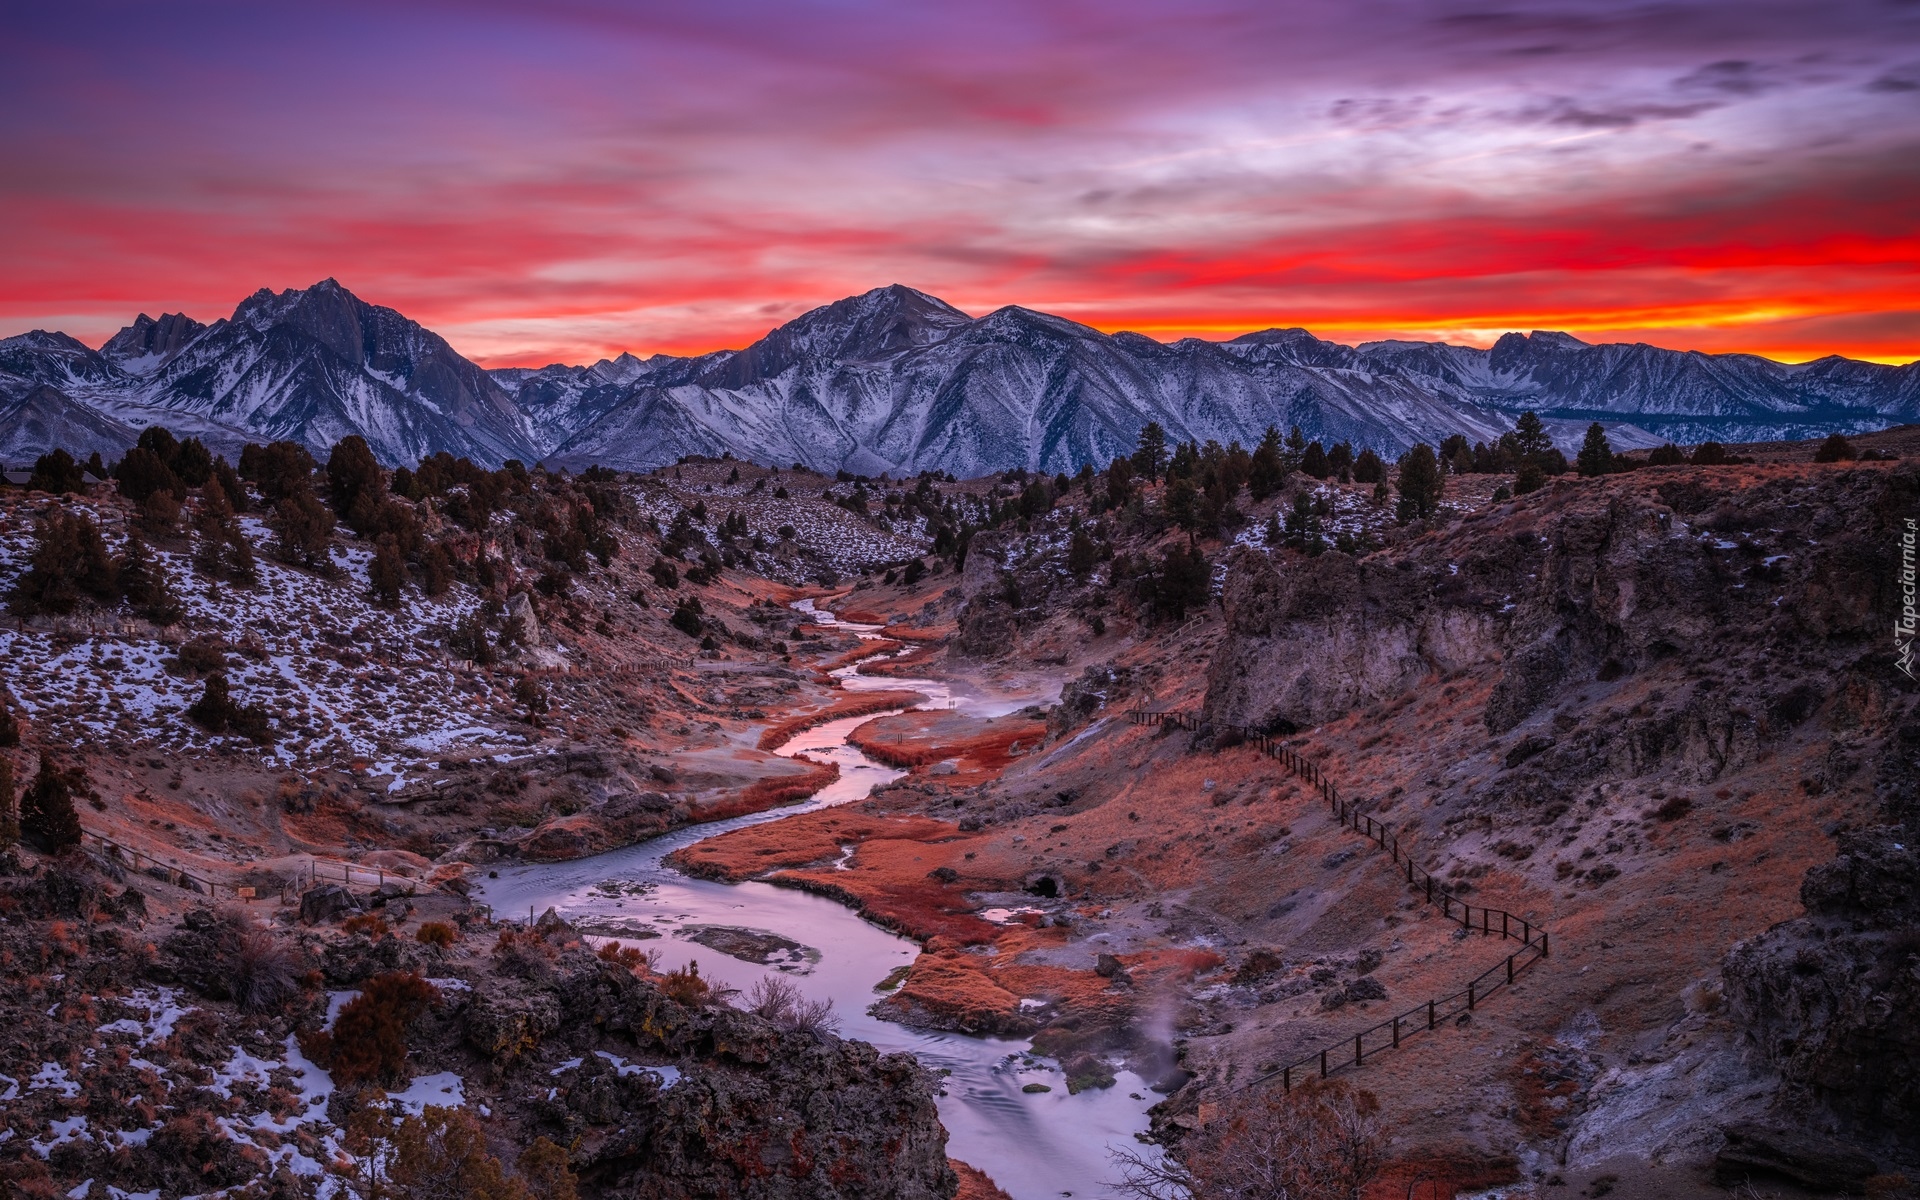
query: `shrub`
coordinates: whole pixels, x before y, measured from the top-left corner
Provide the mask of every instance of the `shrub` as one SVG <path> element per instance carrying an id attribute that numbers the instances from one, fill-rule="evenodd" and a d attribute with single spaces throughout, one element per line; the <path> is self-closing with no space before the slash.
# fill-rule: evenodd
<path id="1" fill-rule="evenodd" d="M 699 637 L 703 634 L 702 606 L 697 597 L 689 596 L 681 599 L 670 618 L 671 625 L 690 637 Z"/>
<path id="2" fill-rule="evenodd" d="M 1855 460 L 1857 456 L 1854 446 L 1841 434 L 1837 432 L 1830 435 L 1817 449 L 1814 455 L 1814 461 L 1820 463 L 1829 463 Z"/>
<path id="3" fill-rule="evenodd" d="M 1707 441 L 1696 446 L 1690 458 L 1691 464 L 1697 466 L 1710 466 L 1725 465 L 1730 462 L 1730 457 L 1724 445 L 1716 441 Z"/>
<path id="4" fill-rule="evenodd" d="M 747 992 L 747 1010 L 783 1029 L 821 1034 L 835 1032 L 839 1023 L 831 1000 L 807 1000 L 790 981 L 773 976 L 764 976 Z"/>
<path id="5" fill-rule="evenodd" d="M 667 973 L 660 978 L 660 990 L 670 999 L 684 1006 L 696 1007 L 705 1005 L 712 996 L 711 984 L 701 976 L 697 962 L 689 962 L 686 966 Z"/>
<path id="6" fill-rule="evenodd" d="M 332 1030 L 308 1037 L 308 1052 L 329 1069 L 337 1082 L 344 1084 L 363 1082 L 390 1083 L 404 1080 L 407 1054 L 406 1027 L 438 998 L 434 987 L 412 972 L 392 972 L 368 980 L 361 995 L 342 1008 Z"/>
<path id="7" fill-rule="evenodd" d="M 390 935 L 390 928 L 382 917 L 376 914 L 360 913 L 349 917 L 341 923 L 343 931 L 351 935 L 363 934 L 375 941 Z"/>
<path id="8" fill-rule="evenodd" d="M 1648 464 L 1652 466 L 1664 466 L 1683 465 L 1686 461 L 1685 452 L 1669 441 L 1649 453 Z"/>
<path id="9" fill-rule="evenodd" d="M 416 932 L 416 938 L 420 943 L 444 949 L 450 947 L 459 940 L 458 932 L 452 924 L 446 922 L 430 921 L 422 924 Z"/>
<path id="10" fill-rule="evenodd" d="M 656 559 L 648 571 L 658 587 L 667 590 L 672 590 L 678 587 L 680 580 L 679 572 L 671 561 L 663 557 Z"/>
<path id="11" fill-rule="evenodd" d="M 231 732 L 260 745 L 270 745 L 274 739 L 269 715 L 263 706 L 238 703 L 230 697 L 228 681 L 223 674 L 215 674 L 207 679 L 202 697 L 187 709 L 186 714 L 191 722 L 210 733 L 218 735 Z"/>
<path id="12" fill-rule="evenodd" d="M 245 927 L 239 934 L 230 966 L 229 988 L 235 1002 L 243 1011 L 256 1012 L 277 1008 L 300 993 L 299 977 L 303 973 L 299 955 L 281 939 L 269 931 L 255 927 Z"/>
<path id="13" fill-rule="evenodd" d="M 17 719 L 4 701 L 0 701 L 0 748 L 17 747 L 20 743 L 20 733 Z"/>
<path id="14" fill-rule="evenodd" d="M 332 531 L 335 523 L 334 515 L 313 493 L 302 478 L 288 485 L 288 490 L 276 501 L 269 523 L 276 536 L 275 554 L 284 561 L 312 568 L 328 567 Z"/>
<path id="15" fill-rule="evenodd" d="M 1223 1112 L 1183 1140 L 1181 1159 L 1168 1156 L 1151 1159 L 1126 1151 L 1116 1152 L 1123 1174 L 1122 1190 L 1137 1197 L 1269 1197 L 1290 1200 L 1358 1200 L 1381 1169 L 1384 1147 L 1375 1096 L 1340 1084 L 1315 1081 L 1286 1093 L 1272 1089 L 1237 1092 L 1222 1100 Z"/>
<path id="16" fill-rule="evenodd" d="M 353 1191 L 368 1200 L 529 1200 L 534 1195 L 521 1180 L 509 1177 L 500 1161 L 488 1152 L 486 1134 L 477 1120 L 463 1109 L 427 1105 L 419 1115 L 407 1115 L 395 1121 L 383 1105 L 362 1110 L 350 1123 L 346 1144 L 357 1162 Z M 556 1200 L 569 1193 L 548 1191 L 543 1196 Z M 565 1173 L 564 1154 L 558 1170 Z"/>
<path id="17" fill-rule="evenodd" d="M 20 835 L 18 812 L 15 799 L 13 770 L 10 760 L 0 755 L 0 853 L 9 849 L 18 842 Z M 0 715 L 4 715 L 4 710 L 0 710 Z"/>

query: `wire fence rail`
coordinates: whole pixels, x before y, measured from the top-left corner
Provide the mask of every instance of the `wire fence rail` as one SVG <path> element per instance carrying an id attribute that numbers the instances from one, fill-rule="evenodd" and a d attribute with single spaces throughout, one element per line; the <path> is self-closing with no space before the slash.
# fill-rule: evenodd
<path id="1" fill-rule="evenodd" d="M 108 857 L 152 878 L 159 879 L 185 890 L 203 893 L 211 899 L 225 898 L 250 902 L 273 895 L 285 902 L 287 886 L 303 891 L 323 883 L 338 882 L 350 889 L 357 885 L 379 887 L 391 881 L 417 887 L 420 881 L 400 873 L 332 860 L 310 858 L 306 869 L 287 884 L 263 889 L 254 885 L 228 883 L 185 870 L 175 863 L 124 845 L 91 830 L 83 830 L 83 837 L 103 847 Z"/>
<path id="2" fill-rule="evenodd" d="M 1432 998 L 1376 1024 L 1258 1074 L 1243 1086 L 1252 1087 L 1278 1078 L 1289 1092 L 1296 1078 L 1326 1078 L 1341 1070 L 1362 1066 L 1370 1055 L 1398 1048 L 1408 1039 L 1437 1029 L 1440 1023 L 1473 1011 L 1490 996 L 1513 985 L 1520 975 L 1551 955 L 1548 930 L 1508 910 L 1471 903 L 1450 891 L 1431 873 L 1417 864 L 1393 827 L 1357 810 L 1359 806 L 1342 798 L 1337 787 L 1315 763 L 1272 736 L 1244 726 L 1209 722 L 1194 712 L 1136 708 L 1127 713 L 1132 723 L 1227 735 L 1266 754 L 1316 789 L 1341 825 L 1368 838 L 1389 855 L 1410 890 L 1439 906 L 1445 919 L 1458 921 L 1465 932 L 1520 942 L 1520 947 L 1450 995 Z"/>

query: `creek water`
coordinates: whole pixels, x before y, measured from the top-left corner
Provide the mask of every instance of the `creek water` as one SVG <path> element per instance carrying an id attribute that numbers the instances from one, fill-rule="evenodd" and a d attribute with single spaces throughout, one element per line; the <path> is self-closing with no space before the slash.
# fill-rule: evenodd
<path id="1" fill-rule="evenodd" d="M 1146 1110 L 1156 1098 L 1143 1078 L 1120 1069 L 1114 1086 L 1070 1095 L 1058 1064 L 1031 1054 L 1029 1042 L 917 1030 L 875 1018 L 866 1010 L 886 994 L 875 987 L 915 958 L 917 943 L 876 927 L 834 900 L 758 882 L 733 885 L 689 878 L 662 863 L 671 851 L 724 832 L 860 799 L 903 773 L 870 760 L 845 740 L 865 716 L 831 722 L 797 736 L 778 751 L 838 763 L 840 778 L 802 804 L 688 828 L 624 849 L 576 861 L 506 868 L 485 882 L 482 898 L 502 915 L 551 907 L 570 920 L 652 928 L 662 939 L 627 942 L 660 952 L 661 970 L 696 962 L 703 976 L 744 992 L 761 976 L 778 974 L 810 1000 L 831 1000 L 842 1037 L 866 1041 L 884 1052 L 906 1051 L 945 1076 L 938 1105 L 950 1156 L 983 1170 L 1015 1200 L 1119 1196 L 1110 1147 L 1152 1152 L 1133 1137 L 1148 1127 Z M 929 697 L 925 707 L 954 708 L 986 717 L 1011 712 L 1032 702 L 952 686 L 940 680 L 863 676 L 856 665 L 837 672 L 846 691 L 908 689 Z M 777 934 L 809 948 L 813 962 L 776 967 L 756 965 L 684 939 L 701 925 L 734 926 Z M 879 627 L 842 622 L 805 601 L 796 606 L 817 622 L 871 639 Z M 1026 1092 L 1033 1083 L 1049 1086 L 1048 1092 Z"/>

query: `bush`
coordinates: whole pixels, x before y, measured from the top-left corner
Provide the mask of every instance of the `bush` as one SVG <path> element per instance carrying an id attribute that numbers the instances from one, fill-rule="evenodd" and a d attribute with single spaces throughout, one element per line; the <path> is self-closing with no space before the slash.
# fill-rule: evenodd
<path id="1" fill-rule="evenodd" d="M 807 1000 L 796 986 L 787 980 L 772 976 L 765 976 L 758 980 L 746 995 L 746 1010 L 786 1030 L 824 1034 L 836 1031 L 839 1023 L 831 1000 Z"/>
<path id="2" fill-rule="evenodd" d="M 350 935 L 365 935 L 371 940 L 377 941 L 388 936 L 391 931 L 384 919 L 377 914 L 359 913 L 347 918 L 342 924 L 343 931 Z"/>
<path id="3" fill-rule="evenodd" d="M 14 790 L 14 780 L 12 764 L 6 757 L 0 755 L 0 853 L 8 850 L 20 840 L 20 828 Z M 0 715 L 4 715 L 4 710 L 0 710 Z"/>
<path id="4" fill-rule="evenodd" d="M 680 578 L 678 570 L 672 562 L 663 557 L 657 559 L 648 570 L 656 585 L 665 590 L 673 590 L 679 586 Z"/>
<path id="5" fill-rule="evenodd" d="M 700 974 L 697 962 L 690 962 L 685 966 L 660 976 L 660 990 L 670 999 L 684 1006 L 691 1007 L 703 1006 L 710 1000 L 712 993 L 711 985 Z"/>
<path id="6" fill-rule="evenodd" d="M 576 1180 L 567 1165 L 566 1152 L 545 1138 L 536 1139 L 519 1157 L 522 1178 L 510 1177 L 500 1161 L 489 1153 L 486 1134 L 477 1119 L 463 1109 L 427 1105 L 420 1114 L 394 1120 L 384 1106 L 366 1108 L 351 1121 L 346 1145 L 358 1162 L 352 1190 L 367 1200 L 577 1200 Z"/>
<path id="7" fill-rule="evenodd" d="M 458 932 L 452 924 L 445 922 L 432 921 L 421 924 L 416 933 L 416 938 L 420 943 L 443 949 L 450 947 L 459 940 Z"/>
<path id="8" fill-rule="evenodd" d="M 689 596 L 681 599 L 670 618 L 670 625 L 690 637 L 702 637 L 704 624 L 702 615 L 703 609 L 697 597 Z"/>
<path id="9" fill-rule="evenodd" d="M 1125 1150 L 1115 1153 L 1123 1172 L 1122 1190 L 1134 1196 L 1156 1200 L 1168 1197 L 1258 1197 L 1291 1200 L 1358 1200 L 1383 1165 L 1384 1141 L 1378 1120 L 1379 1104 L 1371 1093 L 1351 1089 L 1343 1084 L 1313 1081 L 1290 1092 L 1269 1089 L 1234 1092 L 1222 1101 L 1223 1112 L 1183 1140 L 1180 1159 L 1168 1156 L 1151 1159 Z"/>
<path id="10" fill-rule="evenodd" d="M 1814 461 L 1820 463 L 1829 463 L 1855 460 L 1857 456 L 1854 446 L 1841 434 L 1837 432 L 1830 435 L 1815 452 Z"/>
<path id="11" fill-rule="evenodd" d="M 307 1053 L 328 1068 L 338 1084 L 368 1082 L 387 1084 L 404 1081 L 407 1052 L 406 1027 L 437 999 L 437 990 L 414 972 L 391 972 L 368 980 L 361 995 L 347 1004 L 340 1012 L 332 1030 L 308 1036 Z"/>
<path id="12" fill-rule="evenodd" d="M 1707 441 L 1696 446 L 1690 458 L 1691 464 L 1697 466 L 1710 466 L 1725 465 L 1729 463 L 1730 457 L 1724 445 L 1716 441 Z"/>
<path id="13" fill-rule="evenodd" d="M 368 568 L 371 597 L 383 607 L 397 610 L 407 575 L 405 560 L 393 535 L 385 534 L 377 541 L 374 556 Z"/>
<path id="14" fill-rule="evenodd" d="M 20 733 L 18 721 L 11 710 L 4 702 L 0 700 L 0 748 L 17 747 L 20 743 Z"/>
<path id="15" fill-rule="evenodd" d="M 300 993 L 299 978 L 303 972 L 300 955 L 280 938 L 267 930 L 249 926 L 241 929 L 230 966 L 229 988 L 235 1002 L 243 1011 L 258 1012 L 278 1008 Z"/>
<path id="16" fill-rule="evenodd" d="M 264 706 L 241 704 L 231 698 L 225 675 L 216 674 L 208 678 L 201 698 L 186 710 L 186 714 L 191 722 L 210 733 L 218 735 L 232 733 L 264 746 L 274 741 L 270 718 Z"/>

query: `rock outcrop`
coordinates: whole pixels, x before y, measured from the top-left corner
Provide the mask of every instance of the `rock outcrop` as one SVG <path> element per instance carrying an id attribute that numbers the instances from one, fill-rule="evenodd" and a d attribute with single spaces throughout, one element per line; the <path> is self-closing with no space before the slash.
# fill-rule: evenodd
<path id="1" fill-rule="evenodd" d="M 1905 821 L 1842 834 L 1836 859 L 1807 873 L 1800 893 L 1807 912 L 1735 947 L 1724 966 L 1730 1009 L 1751 1045 L 1789 1082 L 1788 1105 L 1837 1118 L 1841 1127 L 1870 1141 L 1883 1140 L 1908 1155 L 1920 1155 L 1920 993 L 1920 820 Z M 1920 789 L 1920 722 L 1909 722 L 1891 741 L 1880 763 L 1880 789 L 1889 816 L 1910 813 L 1914 790 Z"/>
<path id="2" fill-rule="evenodd" d="M 1211 668 L 1206 711 L 1215 720 L 1283 730 L 1313 726 L 1404 693 L 1429 676 L 1443 677 L 1497 663 L 1501 669 L 1485 705 L 1485 726 L 1496 735 L 1521 724 L 1566 687 L 1643 670 L 1672 658 L 1752 660 L 1757 653 L 1788 662 L 1859 646 L 1890 618 L 1895 516 L 1920 500 L 1920 470 L 1906 467 L 1776 476 L 1755 482 L 1730 468 L 1721 473 L 1648 471 L 1599 483 L 1560 483 L 1547 492 L 1397 548 L 1356 559 L 1337 552 L 1281 565 L 1250 549 L 1234 559 L 1226 587 L 1227 637 Z"/>

